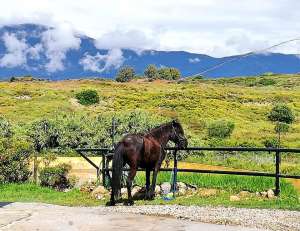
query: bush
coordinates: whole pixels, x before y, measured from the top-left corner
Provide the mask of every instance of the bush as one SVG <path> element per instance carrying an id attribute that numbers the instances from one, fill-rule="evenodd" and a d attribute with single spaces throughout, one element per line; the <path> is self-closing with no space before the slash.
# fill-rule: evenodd
<path id="1" fill-rule="evenodd" d="M 160 79 L 171 80 L 178 80 L 181 76 L 180 71 L 178 69 L 174 68 L 164 67 L 165 68 L 161 68 L 158 70 L 158 74 Z"/>
<path id="2" fill-rule="evenodd" d="M 277 139 L 268 139 L 263 142 L 263 143 L 266 148 L 277 148 L 279 145 L 279 143 Z"/>
<path id="3" fill-rule="evenodd" d="M 43 120 L 36 121 L 32 123 L 27 133 L 33 142 L 34 148 L 37 152 L 40 152 L 45 149 L 50 148 L 55 148 L 59 146 L 58 139 L 59 139 L 59 135 L 58 126 L 55 124 L 50 120 L 43 119 Z"/>
<path id="4" fill-rule="evenodd" d="M 99 103 L 99 96 L 96 90 L 84 90 L 76 94 L 76 98 L 80 104 L 85 105 L 91 105 Z"/>
<path id="5" fill-rule="evenodd" d="M 156 66 L 152 64 L 150 65 L 148 65 L 144 72 L 145 77 L 146 77 L 151 80 L 157 79 L 159 77 L 158 75 L 158 71 Z"/>
<path id="6" fill-rule="evenodd" d="M 0 116 L 0 139 L 1 137 L 4 138 L 10 138 L 13 134 L 12 130 L 12 126 L 11 126 L 10 122 L 3 117 Z"/>
<path id="7" fill-rule="evenodd" d="M 133 68 L 131 67 L 124 67 L 120 69 L 117 75 L 116 80 L 118 82 L 128 82 L 134 78 L 135 76 L 135 72 Z"/>
<path id="8" fill-rule="evenodd" d="M 30 153 L 29 151 L 24 149 L 25 150 L 18 150 L 14 152 L 12 150 L 8 150 L 5 154 L 0 150 L 1 151 L 0 158 L 0 183 L 19 183 L 24 182 L 28 180 L 31 174 L 30 169 L 29 171 L 30 159 Z"/>
<path id="9" fill-rule="evenodd" d="M 275 85 L 276 83 L 277 82 L 273 79 L 261 78 L 258 82 L 258 84 L 265 86 Z"/>
<path id="10" fill-rule="evenodd" d="M 217 120 L 219 121 L 212 122 L 208 127 L 208 136 L 211 138 L 223 138 L 230 137 L 233 131 L 235 126 L 233 122 L 229 121 L 221 120 Z"/>
<path id="11" fill-rule="evenodd" d="M 41 170 L 39 178 L 40 178 L 40 182 L 41 186 L 44 186 L 54 188 L 58 190 L 61 190 L 70 187 L 70 183 L 67 176 L 71 168 L 70 165 L 64 164 L 59 164 L 59 165 L 52 167 L 46 167 Z"/>

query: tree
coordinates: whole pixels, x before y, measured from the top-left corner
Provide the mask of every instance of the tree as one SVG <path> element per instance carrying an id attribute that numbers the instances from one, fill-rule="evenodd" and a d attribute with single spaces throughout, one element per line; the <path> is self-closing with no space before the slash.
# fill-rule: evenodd
<path id="1" fill-rule="evenodd" d="M 158 71 L 156 66 L 152 64 L 148 65 L 144 72 L 144 75 L 148 78 L 152 80 L 156 79 L 160 76 L 158 76 Z"/>
<path id="2" fill-rule="evenodd" d="M 32 140 L 35 152 L 34 153 L 34 170 L 33 175 L 35 183 L 37 183 L 37 173 L 38 167 L 37 154 L 48 148 L 52 148 L 60 146 L 59 145 L 58 141 L 59 137 L 58 130 L 54 123 L 52 121 L 46 120 L 42 120 L 32 123 L 30 130 L 27 132 L 30 134 L 28 134 L 31 139 Z"/>
<path id="3" fill-rule="evenodd" d="M 281 138 L 281 134 L 284 133 L 288 132 L 289 128 L 289 124 L 291 124 L 294 122 L 295 118 L 295 117 L 291 109 L 285 104 L 276 104 L 271 110 L 268 115 L 268 120 L 275 123 L 274 131 L 278 134 L 278 147 L 280 147 Z"/>
<path id="4" fill-rule="evenodd" d="M 121 68 L 118 73 L 116 79 L 117 82 L 128 82 L 134 78 L 135 74 L 135 72 L 133 68 L 128 66 Z"/>
<path id="5" fill-rule="evenodd" d="M 158 74 L 160 79 L 171 80 L 176 80 L 180 78 L 181 76 L 180 72 L 179 70 L 175 68 L 163 67 L 158 70 Z"/>

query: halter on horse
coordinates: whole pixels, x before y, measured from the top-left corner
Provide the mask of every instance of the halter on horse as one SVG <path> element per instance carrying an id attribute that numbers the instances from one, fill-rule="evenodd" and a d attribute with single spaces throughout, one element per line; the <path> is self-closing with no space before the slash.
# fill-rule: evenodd
<path id="1" fill-rule="evenodd" d="M 112 190 L 109 205 L 115 205 L 117 198 L 118 200 L 121 186 L 121 179 L 122 169 L 127 163 L 130 167 L 130 171 L 126 183 L 128 194 L 128 198 L 127 205 L 133 205 L 131 190 L 132 182 L 139 167 L 146 169 L 146 199 L 153 199 L 155 194 L 154 192 L 156 183 L 157 174 L 166 155 L 164 149 L 170 140 L 180 147 L 187 147 L 187 139 L 185 138 L 183 129 L 180 123 L 174 120 L 171 122 L 163 124 L 151 130 L 145 134 L 131 134 L 124 136 L 120 142 L 116 146 L 113 158 L 112 171 Z M 152 185 L 150 189 L 150 172 L 153 171 Z"/>

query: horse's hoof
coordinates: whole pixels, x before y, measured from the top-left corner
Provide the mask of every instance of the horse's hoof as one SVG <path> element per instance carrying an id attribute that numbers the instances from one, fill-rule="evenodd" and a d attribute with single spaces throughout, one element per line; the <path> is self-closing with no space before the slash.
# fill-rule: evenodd
<path id="1" fill-rule="evenodd" d="M 130 200 L 125 202 L 124 201 L 124 205 L 129 206 L 133 206 L 134 205 L 134 201 Z"/>
<path id="2" fill-rule="evenodd" d="M 106 204 L 106 206 L 115 206 L 116 203 L 111 201 L 108 201 Z"/>

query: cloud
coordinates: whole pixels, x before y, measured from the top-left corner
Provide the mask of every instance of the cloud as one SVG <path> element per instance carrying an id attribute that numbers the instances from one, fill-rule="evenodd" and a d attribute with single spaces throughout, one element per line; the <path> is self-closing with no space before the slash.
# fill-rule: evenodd
<path id="1" fill-rule="evenodd" d="M 28 48 L 28 46 L 26 43 L 25 39 L 18 39 L 16 35 L 17 34 L 4 33 L 2 39 L 6 48 L 7 52 L 1 59 L 0 62 L 0 66 L 2 67 L 6 67 L 11 68 L 13 67 L 25 65 L 27 61 L 26 52 Z"/>
<path id="2" fill-rule="evenodd" d="M 42 33 L 41 39 L 43 46 L 45 50 L 45 54 L 49 62 L 45 65 L 46 70 L 50 72 L 62 71 L 65 67 L 63 62 L 66 58 L 66 54 L 69 50 L 76 49 L 80 49 L 81 39 L 75 36 L 73 30 L 67 25 L 62 25 L 54 29 L 50 29 Z"/>
<path id="3" fill-rule="evenodd" d="M 82 65 L 84 70 L 87 71 L 91 71 L 101 73 L 105 71 L 107 71 L 113 68 L 116 69 L 120 67 L 123 63 L 125 60 L 123 56 L 123 54 L 121 50 L 116 48 L 112 48 L 114 49 L 109 50 L 107 54 L 105 55 L 101 55 L 98 51 L 97 54 L 93 56 L 87 53 L 84 56 L 80 61 L 79 63 Z"/>
<path id="4" fill-rule="evenodd" d="M 197 53 L 203 53 L 218 57 L 239 54 L 259 49 L 266 44 L 273 44 L 299 36 L 300 26 L 300 15 L 299 11 L 300 1 L 296 0 L 251 0 L 235 1 L 233 5 L 231 0 L 198 0 L 175 1 L 171 0 L 157 1 L 136 0 L 122 1 L 124 0 L 107 1 L 91 0 L 52 0 L 45 1 L 27 0 L 25 4 L 20 4 L 20 0 L 11 0 L 2 2 L 0 12 L 0 24 L 25 23 L 40 23 L 55 27 L 67 23 L 71 24 L 72 28 L 89 36 L 97 39 L 97 47 L 116 48 L 130 48 L 138 51 L 146 49 L 165 50 L 182 50 Z M 63 67 L 61 60 L 65 59 L 63 54 L 58 54 L 57 59 L 53 61 L 51 66 L 61 68 Z M 276 52 L 288 53 L 296 49 L 294 44 L 292 47 L 283 46 L 277 49 Z"/>
<path id="5" fill-rule="evenodd" d="M 189 58 L 189 62 L 192 63 L 197 63 L 201 61 L 200 59 L 196 57 L 197 58 Z"/>
<path id="6" fill-rule="evenodd" d="M 115 49 L 113 48 L 122 49 L 130 49 L 135 51 L 139 53 L 144 50 L 152 49 L 158 46 L 158 44 L 152 36 L 153 35 L 147 35 L 141 31 L 135 30 L 123 31 L 119 30 L 115 30 L 104 34 L 98 39 L 95 42 L 95 46 L 99 49 Z"/>
<path id="7" fill-rule="evenodd" d="M 42 48 L 41 44 L 37 44 L 33 46 L 28 45 L 25 38 L 24 37 L 26 36 L 25 32 L 21 33 L 23 37 L 19 38 L 17 34 L 15 33 L 7 33 L 6 31 L 2 37 L 2 39 L 6 48 L 7 53 L 5 53 L 3 57 L 0 60 L 0 66 L 3 67 L 11 68 L 19 66 L 23 66 L 24 68 L 28 68 L 27 63 L 28 59 L 31 59 L 36 60 L 40 58 L 40 52 L 42 52 Z"/>

